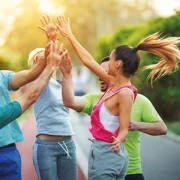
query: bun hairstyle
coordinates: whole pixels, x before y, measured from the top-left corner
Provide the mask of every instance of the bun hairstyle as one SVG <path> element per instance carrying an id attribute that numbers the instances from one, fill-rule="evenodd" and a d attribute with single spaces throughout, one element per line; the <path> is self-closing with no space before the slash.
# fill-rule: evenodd
<path id="1" fill-rule="evenodd" d="M 29 53 L 28 62 L 29 67 L 30 66 L 35 65 L 33 64 L 37 62 L 35 62 L 36 58 L 36 55 L 41 52 L 44 51 L 44 48 L 37 48 L 35 49 Z"/>

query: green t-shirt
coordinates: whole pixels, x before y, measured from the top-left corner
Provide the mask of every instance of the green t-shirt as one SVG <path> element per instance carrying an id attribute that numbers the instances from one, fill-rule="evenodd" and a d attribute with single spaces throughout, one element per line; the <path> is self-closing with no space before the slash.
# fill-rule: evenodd
<path id="1" fill-rule="evenodd" d="M 161 118 L 150 101 L 144 96 L 140 94 L 138 94 L 134 103 L 132 107 L 131 115 L 131 119 L 134 120 L 138 122 L 155 122 L 159 120 L 163 120 Z M 128 140 L 124 143 L 127 151 L 129 155 L 129 160 L 128 171 L 127 173 L 128 175 L 133 174 L 141 174 L 142 172 L 141 165 L 140 148 L 141 142 L 140 135 L 140 131 L 129 131 L 128 136 Z M 85 102 L 84 109 L 83 108 L 82 112 L 89 114 L 87 115 L 91 115 L 93 106 L 100 98 L 102 94 L 103 93 L 98 93 L 100 94 L 88 94 L 84 96 L 83 97 Z"/>

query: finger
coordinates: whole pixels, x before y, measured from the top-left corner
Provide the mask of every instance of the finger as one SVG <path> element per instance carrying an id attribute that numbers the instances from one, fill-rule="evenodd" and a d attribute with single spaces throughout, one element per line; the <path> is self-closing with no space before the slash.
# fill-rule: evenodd
<path id="1" fill-rule="evenodd" d="M 60 16 L 62 26 L 63 25 L 65 24 L 64 16 Z"/>
<path id="2" fill-rule="evenodd" d="M 47 19 L 48 22 L 51 23 L 52 23 L 52 21 L 49 15 L 46 15 Z"/>
<path id="3" fill-rule="evenodd" d="M 61 26 L 62 25 L 61 16 L 60 14 L 57 18 L 58 22 L 58 25 Z"/>
<path id="4" fill-rule="evenodd" d="M 68 24 L 70 27 L 70 18 L 68 16 Z"/>
<path id="5" fill-rule="evenodd" d="M 112 136 L 112 140 L 116 140 L 116 137 Z"/>
<path id="6" fill-rule="evenodd" d="M 69 51 L 67 50 L 63 52 L 61 56 L 62 57 L 66 56 L 64 55 Z"/>
<path id="7" fill-rule="evenodd" d="M 45 26 L 46 26 L 45 21 L 44 23 L 44 19 L 40 18 L 41 23 Z"/>
<path id="8" fill-rule="evenodd" d="M 64 24 L 68 24 L 67 23 L 65 16 L 64 15 L 62 16 Z"/>
<path id="9" fill-rule="evenodd" d="M 54 45 L 53 52 L 57 52 L 58 44 L 58 40 L 56 38 Z"/>
<path id="10" fill-rule="evenodd" d="M 117 146 L 114 146 L 110 149 L 115 150 L 116 150 L 120 149 L 120 145 L 115 145 Z"/>
<path id="11" fill-rule="evenodd" d="M 110 146 L 114 146 L 119 142 L 116 141 L 112 141 L 114 142 L 110 143 Z"/>
<path id="12" fill-rule="evenodd" d="M 43 27 L 39 25 L 37 25 L 38 27 L 39 28 L 44 31 L 45 31 L 44 27 Z"/>
<path id="13" fill-rule="evenodd" d="M 48 21 L 45 15 L 43 15 L 44 21 L 47 26 L 48 22 Z"/>
<path id="14" fill-rule="evenodd" d="M 59 49 L 58 54 L 62 55 L 63 51 L 63 44 L 61 42 Z"/>

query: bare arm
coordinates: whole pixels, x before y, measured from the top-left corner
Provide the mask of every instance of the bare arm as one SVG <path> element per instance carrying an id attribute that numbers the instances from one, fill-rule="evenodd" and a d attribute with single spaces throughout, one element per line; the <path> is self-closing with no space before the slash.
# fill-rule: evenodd
<path id="1" fill-rule="evenodd" d="M 84 99 L 82 97 L 74 96 L 74 91 L 72 81 L 71 68 L 72 70 L 72 64 L 69 56 L 65 56 L 61 62 L 60 66 L 59 67 L 63 75 L 62 84 L 62 93 L 63 101 L 64 105 L 79 112 L 83 110 L 84 106 Z"/>
<path id="2" fill-rule="evenodd" d="M 52 75 L 52 74 L 56 67 L 55 68 L 47 66 L 46 67 L 42 73 L 39 77 L 39 78 L 36 79 L 28 89 L 25 94 L 21 97 L 16 100 L 21 104 L 22 109 L 22 113 L 23 112 L 27 109 L 36 101 L 39 96 L 43 91 L 47 84 L 49 80 Z"/>
<path id="3" fill-rule="evenodd" d="M 12 84 L 11 82 L 12 89 L 18 89 L 24 85 L 35 80 L 42 72 L 44 69 L 46 65 L 46 60 L 45 62 L 46 57 L 46 53 L 43 57 L 42 55 L 42 59 L 37 62 L 30 70 L 24 70 L 19 72 L 14 75 L 13 74 L 12 80 Z M 47 37 L 47 41 L 53 41 L 55 42 L 57 35 L 57 27 L 53 24 L 51 18 L 47 15 L 40 18 L 41 23 L 42 21 L 43 26 L 38 25 L 39 28 L 44 31 Z"/>
<path id="4" fill-rule="evenodd" d="M 24 95 L 17 100 L 21 105 L 22 109 L 22 112 L 24 112 L 28 107 L 34 103 L 43 91 L 47 84 L 53 72 L 59 65 L 62 58 L 67 52 L 68 51 L 61 53 L 62 51 L 62 44 L 59 49 L 58 47 L 57 49 L 58 41 L 55 41 L 57 42 L 51 44 L 50 48 L 50 52 L 47 58 L 47 65 L 43 72 L 32 84 L 28 89 Z"/>
<path id="5" fill-rule="evenodd" d="M 127 140 L 128 133 L 128 129 L 130 121 L 131 114 L 132 102 L 132 93 L 128 90 L 124 90 L 118 93 L 119 97 L 118 95 L 119 109 L 119 116 L 120 130 L 117 138 L 113 137 L 113 143 L 111 143 L 112 149 L 115 152 L 119 152 L 120 148 L 120 145 Z"/>
<path id="6" fill-rule="evenodd" d="M 114 78 L 113 77 L 108 75 L 104 70 L 93 58 L 90 54 L 90 53 L 86 51 L 76 39 L 72 33 L 71 30 L 70 26 L 70 22 L 68 18 L 68 23 L 66 20 L 64 16 L 58 16 L 58 28 L 63 36 L 67 37 L 71 43 L 73 47 L 78 55 L 83 64 L 86 66 L 95 74 L 101 79 L 108 84 L 110 84 L 114 82 Z"/>
<path id="7" fill-rule="evenodd" d="M 23 70 L 14 74 L 12 78 L 11 85 L 12 89 L 18 89 L 26 84 L 28 84 L 28 83 L 33 81 L 34 80 L 41 74 L 44 69 L 46 65 L 46 61 L 47 60 L 43 59 L 41 60 L 37 63 L 32 68 L 28 70 Z"/>
<path id="8" fill-rule="evenodd" d="M 133 120 L 131 120 L 130 123 L 129 129 L 130 131 L 134 131 L 137 130 L 147 134 L 155 136 L 159 135 L 163 135 L 167 134 L 167 127 L 163 121 L 158 121 L 150 123 L 146 122 L 137 122 Z"/>

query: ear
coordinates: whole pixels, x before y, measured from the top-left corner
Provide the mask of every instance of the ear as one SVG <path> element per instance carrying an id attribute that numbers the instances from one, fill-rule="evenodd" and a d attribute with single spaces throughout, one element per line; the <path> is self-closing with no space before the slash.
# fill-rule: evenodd
<path id="1" fill-rule="evenodd" d="M 116 60 L 116 67 L 118 68 L 122 68 L 123 67 L 123 63 L 122 60 Z"/>

